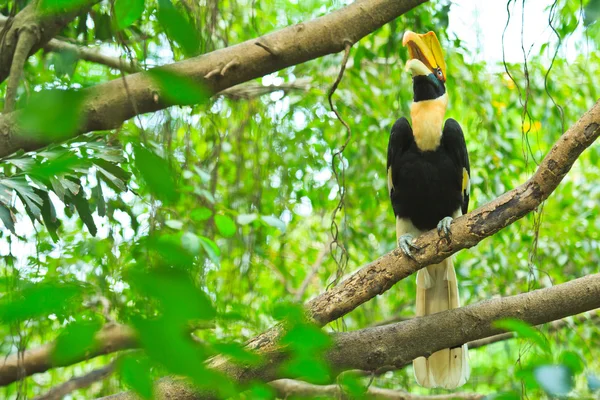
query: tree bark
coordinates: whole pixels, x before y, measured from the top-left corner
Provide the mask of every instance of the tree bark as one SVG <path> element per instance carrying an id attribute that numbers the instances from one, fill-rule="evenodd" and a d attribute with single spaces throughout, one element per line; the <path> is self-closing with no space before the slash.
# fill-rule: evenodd
<path id="1" fill-rule="evenodd" d="M 35 349 L 25 351 L 20 357 L 19 354 L 13 354 L 0 360 L 0 386 L 4 386 L 23 378 L 39 372 L 44 372 L 52 368 L 62 366 L 53 362 L 52 354 L 54 347 L 54 343 L 49 343 Z M 134 348 L 138 346 L 138 342 L 135 332 L 130 328 L 124 325 L 114 324 L 106 324 L 96 335 L 96 342 L 99 344 L 93 350 L 81 357 L 78 361 L 84 361 L 102 355 L 126 349 Z"/>
<path id="2" fill-rule="evenodd" d="M 346 43 L 354 43 L 399 16 L 428 0 L 359 0 L 335 12 L 308 22 L 288 27 L 255 39 L 163 67 L 167 70 L 189 77 L 205 87 L 214 94 L 238 84 L 288 67 L 343 50 Z M 75 132 L 71 132 L 72 136 L 96 130 L 111 130 L 136 115 L 155 111 L 174 105 L 165 99 L 160 88 L 147 74 L 137 73 L 84 90 L 86 97 L 82 110 L 82 124 Z M 49 139 L 20 129 L 17 123 L 16 112 L 0 116 L 0 158 L 8 155 L 19 149 L 34 150 L 50 144 Z"/>

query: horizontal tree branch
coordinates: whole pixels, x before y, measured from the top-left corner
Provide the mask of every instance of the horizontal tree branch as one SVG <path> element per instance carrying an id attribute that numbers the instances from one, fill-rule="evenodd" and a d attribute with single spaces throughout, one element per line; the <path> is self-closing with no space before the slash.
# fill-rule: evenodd
<path id="1" fill-rule="evenodd" d="M 344 394 L 339 385 L 316 385 L 297 380 L 287 379 L 282 379 L 268 383 L 276 390 L 278 397 L 286 399 L 291 396 L 297 396 L 302 398 L 313 397 L 344 398 Z M 445 395 L 433 395 L 429 396 L 423 395 L 416 395 L 401 391 L 373 387 L 369 387 L 367 391 L 364 393 L 367 398 L 375 400 L 480 400 L 484 398 L 484 395 L 473 393 L 456 393 Z"/>
<path id="2" fill-rule="evenodd" d="M 370 370 L 375 371 L 383 366 L 400 368 L 417 357 L 428 356 L 441 349 L 456 347 L 468 342 L 488 337 L 503 332 L 493 326 L 493 322 L 505 318 L 516 318 L 533 325 L 538 325 L 595 309 L 600 307 L 600 274 L 593 274 L 563 284 L 518 295 L 490 300 L 467 306 L 385 326 L 368 328 L 356 331 L 331 334 L 334 343 L 325 356 L 333 374 L 350 369 Z M 274 349 L 263 354 L 264 363 L 259 367 L 240 365 L 224 371 L 238 383 L 246 383 L 254 381 L 270 381 L 283 378 L 296 378 L 283 372 L 281 366 L 287 359 L 287 355 L 280 349 Z M 184 381 L 167 378 L 157 383 L 156 390 L 166 399 L 214 399 L 214 394 L 206 392 L 198 392 Z M 104 398 L 112 400 L 135 400 L 135 394 L 125 392 Z"/>
<path id="3" fill-rule="evenodd" d="M 55 367 L 63 366 L 65 365 L 53 363 L 52 354 L 55 344 L 52 342 L 37 348 L 25 351 L 22 355 L 14 354 L 0 360 L 0 386 L 5 386 L 22 378 L 36 373 L 43 372 Z M 134 348 L 138 346 L 137 337 L 134 330 L 124 325 L 111 323 L 106 325 L 95 335 L 97 345 L 94 350 L 82 356 L 77 362 L 84 361 L 102 355 L 126 349 Z"/>
<path id="4" fill-rule="evenodd" d="M 354 43 L 399 16 L 427 0 L 360 0 L 327 15 L 305 23 L 301 23 L 245 42 L 163 67 L 167 70 L 184 75 L 203 85 L 213 94 L 236 85 L 294 65 L 343 50 L 346 42 Z M 160 88 L 147 74 L 137 73 L 83 90 L 87 95 L 82 110 L 82 125 L 71 136 L 97 130 L 111 130 L 138 114 L 152 112 L 174 105 L 165 99 Z M 17 111 L 0 117 L 0 158 L 8 155 L 19 149 L 34 150 L 49 144 L 49 139 L 31 132 L 22 131 L 17 124 Z"/>
<path id="5" fill-rule="evenodd" d="M 111 363 L 101 368 L 92 371 L 84 375 L 72 378 L 68 381 L 53 388 L 44 394 L 36 397 L 32 400 L 61 400 L 67 395 L 73 392 L 73 391 L 88 387 L 94 383 L 107 378 L 114 372 L 116 365 L 116 361 L 112 361 Z"/>

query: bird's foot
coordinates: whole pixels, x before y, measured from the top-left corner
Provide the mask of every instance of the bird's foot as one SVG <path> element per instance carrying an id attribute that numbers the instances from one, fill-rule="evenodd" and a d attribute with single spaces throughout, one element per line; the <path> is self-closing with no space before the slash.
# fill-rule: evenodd
<path id="1" fill-rule="evenodd" d="M 405 254 L 410 258 L 414 260 L 415 260 L 415 258 L 412 252 L 412 249 L 419 251 L 422 248 L 413 243 L 414 238 L 412 235 L 408 234 L 403 234 L 398 240 L 398 246 L 402 251 Z"/>
<path id="2" fill-rule="evenodd" d="M 449 241 L 451 232 L 450 230 L 450 226 L 454 218 L 450 217 L 445 217 L 438 223 L 437 228 L 438 234 Z"/>

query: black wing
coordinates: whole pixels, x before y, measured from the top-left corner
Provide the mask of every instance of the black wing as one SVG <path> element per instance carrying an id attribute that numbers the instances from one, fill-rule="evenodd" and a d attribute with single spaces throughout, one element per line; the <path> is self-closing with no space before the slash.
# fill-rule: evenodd
<path id="1" fill-rule="evenodd" d="M 412 129 L 408 121 L 404 116 L 395 122 L 392 128 L 388 145 L 387 164 L 387 174 L 388 190 L 390 197 L 393 201 L 394 186 L 393 167 L 395 158 L 408 149 L 413 139 Z"/>
<path id="2" fill-rule="evenodd" d="M 462 213 L 466 214 L 468 210 L 468 206 L 470 193 L 470 167 L 467 149 L 463 133 L 461 128 L 457 121 L 453 119 L 448 119 L 445 123 L 443 133 L 443 140 L 444 146 L 457 166 L 462 170 L 461 191 L 463 198 L 462 207 Z"/>

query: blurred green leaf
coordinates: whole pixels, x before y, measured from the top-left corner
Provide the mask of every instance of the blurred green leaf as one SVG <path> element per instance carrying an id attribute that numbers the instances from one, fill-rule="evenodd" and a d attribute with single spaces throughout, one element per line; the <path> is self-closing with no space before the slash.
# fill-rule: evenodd
<path id="1" fill-rule="evenodd" d="M 594 392 L 600 390 L 600 378 L 594 375 L 589 374 L 588 376 L 587 374 L 587 379 L 588 389 L 592 392 Z"/>
<path id="2" fill-rule="evenodd" d="M 160 88 L 160 95 L 163 96 L 167 103 L 181 105 L 193 105 L 206 103 L 210 96 L 210 92 L 203 86 L 194 80 L 185 75 L 162 68 L 155 68 L 147 72 Z"/>
<path id="3" fill-rule="evenodd" d="M 203 236 L 199 236 L 200 243 L 206 252 L 211 261 L 217 265 L 221 264 L 220 263 L 220 250 L 214 241 L 208 238 Z"/>
<path id="4" fill-rule="evenodd" d="M 536 329 L 530 325 L 520 320 L 516 319 L 504 319 L 493 322 L 493 326 L 508 331 L 512 331 L 518 334 L 519 337 L 530 340 L 538 346 L 542 350 L 549 353 L 550 352 L 550 348 L 548 343 L 542 334 Z"/>
<path id="5" fill-rule="evenodd" d="M 90 5 L 93 3 L 89 0 L 40 0 L 38 5 L 40 13 L 45 14 L 54 14 L 67 12 L 81 7 L 86 5 Z"/>
<path id="6" fill-rule="evenodd" d="M 600 17 L 600 0 L 589 0 L 584 9 L 584 26 L 588 27 L 598 21 Z"/>
<path id="7" fill-rule="evenodd" d="M 559 363 L 563 365 L 568 367 L 574 375 L 581 373 L 584 369 L 583 361 L 580 355 L 575 352 L 571 351 L 563 351 L 560 356 Z"/>
<path id="8" fill-rule="evenodd" d="M 76 52 L 72 50 L 67 49 L 52 53 L 51 62 L 54 66 L 55 71 L 57 76 L 60 77 L 67 75 L 73 77 L 79 58 Z"/>
<path id="9" fill-rule="evenodd" d="M 544 391 L 545 391 L 552 396 L 565 396 L 572 390 L 574 383 L 573 375 L 570 369 L 561 365 L 543 365 L 534 369 L 534 376 Z"/>
<path id="10" fill-rule="evenodd" d="M 134 146 L 135 164 L 141 176 L 148 186 L 149 191 L 160 200 L 168 204 L 174 203 L 178 198 L 178 193 L 176 189 L 176 184 L 170 167 L 165 160 L 146 148 L 139 145 Z"/>
<path id="11" fill-rule="evenodd" d="M 153 398 L 153 383 L 151 375 L 151 364 L 148 358 L 136 351 L 135 353 L 127 354 L 119 360 L 119 371 L 121 378 L 125 384 L 132 388 L 135 392 L 143 398 L 148 399 Z"/>
<path id="12" fill-rule="evenodd" d="M 186 56 L 192 56 L 197 54 L 200 46 L 200 42 L 197 29 L 191 24 L 187 18 L 174 7 L 170 0 L 158 0 L 158 20 L 165 30 L 168 37 L 180 45 Z"/>
<path id="13" fill-rule="evenodd" d="M 212 215 L 212 211 L 209 209 L 205 207 L 201 207 L 191 211 L 190 216 L 193 220 L 199 221 L 203 221 L 209 219 Z"/>
<path id="14" fill-rule="evenodd" d="M 100 329 L 101 325 L 99 321 L 76 321 L 69 324 L 61 333 L 56 340 L 52 355 L 53 362 L 59 365 L 68 365 L 82 358 L 84 355 L 92 350 L 96 344 L 95 335 Z"/>
<path id="15" fill-rule="evenodd" d="M 32 95 L 27 105 L 18 115 L 18 123 L 25 135 L 33 139 L 43 138 L 46 143 L 52 141 L 57 142 L 64 140 L 73 136 L 80 126 L 82 119 L 82 108 L 85 97 L 83 92 L 72 90 L 54 90 L 45 90 Z"/>
<path id="16" fill-rule="evenodd" d="M 236 343 L 217 343 L 212 346 L 219 353 L 230 357 L 236 362 L 241 363 L 247 365 L 258 365 L 262 361 L 262 357 L 258 354 L 246 350 L 244 346 L 240 344 Z"/>
<path id="17" fill-rule="evenodd" d="M 141 17 L 144 10 L 145 2 L 144 0 L 116 0 L 114 4 L 114 11 L 117 27 L 120 30 L 126 28 L 132 24 L 136 21 Z"/>
<path id="18" fill-rule="evenodd" d="M 261 216 L 262 220 L 269 225 L 278 229 L 282 232 L 286 232 L 286 226 L 284 222 L 278 218 L 274 216 Z"/>
<path id="19" fill-rule="evenodd" d="M 225 215 L 215 215 L 214 218 L 215 224 L 217 228 L 222 235 L 226 237 L 230 237 L 234 235 L 236 231 L 236 226 L 234 221 L 229 217 Z"/>
<path id="20" fill-rule="evenodd" d="M 163 309 L 163 316 L 173 324 L 183 326 L 190 320 L 208 320 L 212 319 L 216 316 L 216 312 L 206 294 L 194 284 L 187 273 L 177 269 L 157 269 L 149 272 L 134 271 L 130 271 L 128 275 L 128 280 L 132 288 L 144 295 L 159 301 Z"/>
<path id="21" fill-rule="evenodd" d="M 176 220 L 167 220 L 166 222 L 165 220 L 165 225 L 170 228 L 177 230 L 181 230 L 182 229 L 184 225 L 182 221 Z"/>
<path id="22" fill-rule="evenodd" d="M 246 225 L 251 223 L 257 219 L 259 215 L 255 214 L 239 214 L 237 218 L 237 223 L 240 225 Z"/>
<path id="23" fill-rule="evenodd" d="M 79 284 L 70 282 L 48 281 L 33 284 L 29 284 L 19 291 L 13 291 L 11 296 L 5 296 L 0 299 L 0 321 L 7 324 L 15 321 L 24 320 L 40 316 L 46 316 L 53 313 L 56 314 L 62 313 L 74 305 L 80 306 L 83 289 Z"/>

